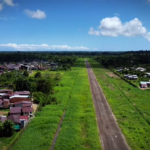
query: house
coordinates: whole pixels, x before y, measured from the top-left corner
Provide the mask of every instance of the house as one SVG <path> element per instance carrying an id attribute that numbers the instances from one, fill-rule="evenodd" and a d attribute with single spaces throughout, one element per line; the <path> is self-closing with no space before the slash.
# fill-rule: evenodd
<path id="1" fill-rule="evenodd" d="M 3 102 L 3 108 L 9 108 L 10 106 L 9 99 L 4 99 Z"/>
<path id="2" fill-rule="evenodd" d="M 146 73 L 147 77 L 150 77 L 150 73 Z"/>
<path id="3" fill-rule="evenodd" d="M 28 91 L 16 91 L 15 90 L 14 95 L 30 95 L 30 92 Z"/>
<path id="4" fill-rule="evenodd" d="M 25 115 L 32 116 L 33 108 L 31 107 L 23 107 L 22 109 L 23 115 Z"/>
<path id="5" fill-rule="evenodd" d="M 54 70 L 58 68 L 58 67 L 57 63 L 51 62 L 50 65 L 51 69 Z"/>
<path id="6" fill-rule="evenodd" d="M 140 83 L 140 87 L 143 88 L 147 88 L 148 86 L 149 84 L 150 86 L 150 82 L 142 81 Z"/>
<path id="7" fill-rule="evenodd" d="M 20 115 L 11 115 L 7 117 L 7 120 L 11 120 L 15 125 L 14 126 L 15 130 L 20 130 L 21 128 L 21 126 Z"/>
<path id="8" fill-rule="evenodd" d="M 30 101 L 31 99 L 29 95 L 14 95 L 10 97 L 10 103 L 20 102 L 25 101 Z"/>
<path id="9" fill-rule="evenodd" d="M 12 104 L 12 107 L 22 107 L 20 108 L 25 107 L 31 107 L 32 105 L 33 104 L 29 101 L 23 101 L 21 102 L 16 102 Z"/>
<path id="10" fill-rule="evenodd" d="M 11 107 L 10 110 L 10 115 L 21 115 L 21 107 Z"/>
<path id="11" fill-rule="evenodd" d="M 137 80 L 138 78 L 138 76 L 137 75 L 133 75 L 127 74 L 123 76 L 126 78 L 132 80 Z"/>
<path id="12" fill-rule="evenodd" d="M 0 121 L 3 123 L 6 119 L 7 121 L 7 117 L 5 116 L 0 116 Z"/>
<path id="13" fill-rule="evenodd" d="M 30 67 L 29 65 L 25 64 L 21 64 L 19 68 L 21 69 L 19 70 L 25 70 L 29 71 Z"/>
<path id="14" fill-rule="evenodd" d="M 28 122 L 29 118 L 28 116 L 20 116 L 21 127 L 23 128 Z"/>
<path id="15" fill-rule="evenodd" d="M 13 94 L 13 90 L 11 89 L 2 89 L 4 90 L 0 90 L 0 94 L 1 93 Z"/>
<path id="16" fill-rule="evenodd" d="M 146 71 L 146 68 L 139 67 L 135 69 L 138 71 L 139 71 L 143 72 Z"/>

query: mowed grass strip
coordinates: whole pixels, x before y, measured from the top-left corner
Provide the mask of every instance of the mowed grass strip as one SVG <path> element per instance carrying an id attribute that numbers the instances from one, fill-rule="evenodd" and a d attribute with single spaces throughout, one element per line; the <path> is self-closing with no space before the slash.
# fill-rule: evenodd
<path id="1" fill-rule="evenodd" d="M 54 150 L 101 150 L 101 149 L 96 121 L 95 111 L 93 105 L 93 101 L 91 95 L 88 77 L 87 70 L 85 66 L 85 64 L 84 59 L 78 59 L 77 64 L 76 70 L 78 70 L 78 74 L 71 93 L 70 96 L 67 107 L 65 117 L 62 124 L 61 129 L 56 142 Z M 63 83 L 67 85 L 71 82 L 69 80 Z"/>
<path id="2" fill-rule="evenodd" d="M 150 95 L 150 91 L 143 91 L 139 89 L 134 87 L 123 80 L 114 75 L 115 76 L 110 76 L 108 75 L 113 74 L 110 70 L 103 68 L 99 63 L 92 59 L 88 59 L 92 67 L 98 81 L 103 90 L 104 93 L 111 107 L 111 108 L 115 115 L 118 123 L 122 131 L 125 136 L 128 143 L 132 150 L 150 150 L 150 121 L 150 98 L 149 100 Z"/>
<path id="3" fill-rule="evenodd" d="M 74 84 L 78 71 L 75 66 L 73 69 L 72 67 L 72 71 L 67 71 L 64 75 L 60 82 L 59 81 L 59 86 L 56 86 L 55 89 L 55 93 L 53 96 L 57 98 L 58 104 L 56 105 L 48 105 L 42 108 L 42 111 L 36 113 L 36 117 L 30 122 L 26 129 L 23 133 L 19 139 L 11 149 L 14 150 L 46 150 L 50 149 L 53 140 L 54 134 L 55 134 L 58 127 L 58 125 L 65 109 L 68 103 L 70 93 Z"/>

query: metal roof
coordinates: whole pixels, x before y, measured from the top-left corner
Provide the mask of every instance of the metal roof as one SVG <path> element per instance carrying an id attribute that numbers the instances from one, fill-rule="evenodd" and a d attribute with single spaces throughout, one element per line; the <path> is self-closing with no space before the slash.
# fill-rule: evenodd
<path id="1" fill-rule="evenodd" d="M 21 113 L 21 107 L 13 107 L 11 108 L 10 109 L 10 113 Z"/>

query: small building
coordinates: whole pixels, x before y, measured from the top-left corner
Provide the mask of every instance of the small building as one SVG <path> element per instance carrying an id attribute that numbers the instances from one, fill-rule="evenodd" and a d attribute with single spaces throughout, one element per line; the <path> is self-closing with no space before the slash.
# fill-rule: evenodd
<path id="1" fill-rule="evenodd" d="M 25 101 L 31 101 L 31 99 L 29 95 L 14 95 L 10 97 L 10 103 L 20 102 Z"/>
<path id="2" fill-rule="evenodd" d="M 51 62 L 50 65 L 51 69 L 54 70 L 58 68 L 58 64 L 53 62 Z"/>
<path id="3" fill-rule="evenodd" d="M 0 121 L 3 123 L 6 119 L 7 121 L 7 117 L 2 115 L 1 117 L 0 115 Z"/>
<path id="4" fill-rule="evenodd" d="M 23 107 L 22 109 L 23 115 L 25 115 L 32 116 L 33 108 L 31 107 Z"/>
<path id="5" fill-rule="evenodd" d="M 150 73 L 146 73 L 146 76 L 149 77 L 150 77 Z"/>
<path id="6" fill-rule="evenodd" d="M 14 126 L 15 130 L 20 130 L 21 128 L 21 126 L 20 115 L 11 115 L 7 117 L 7 120 L 11 120 L 15 125 Z"/>
<path id="7" fill-rule="evenodd" d="M 0 90 L 0 93 L 7 94 L 13 94 L 13 90 L 11 89 L 2 89 L 4 90 Z"/>
<path id="8" fill-rule="evenodd" d="M 10 110 L 10 115 L 21 115 L 21 107 L 11 107 Z"/>
<path id="9" fill-rule="evenodd" d="M 3 108 L 9 108 L 10 106 L 9 99 L 4 99 L 3 102 Z"/>
<path id="10" fill-rule="evenodd" d="M 146 71 L 146 68 L 139 67 L 135 69 L 138 71 L 139 71 L 143 72 Z"/>
<path id="11" fill-rule="evenodd" d="M 147 88 L 148 86 L 149 84 L 150 86 L 150 82 L 142 81 L 140 83 L 140 87 L 143 88 Z"/>
<path id="12" fill-rule="evenodd" d="M 33 104 L 29 101 L 23 101 L 21 102 L 17 102 L 12 104 L 12 107 L 22 107 L 20 108 L 25 107 L 31 107 L 32 105 Z"/>
<path id="13" fill-rule="evenodd" d="M 28 91 L 16 91 L 15 90 L 14 95 L 30 95 L 30 92 Z"/>

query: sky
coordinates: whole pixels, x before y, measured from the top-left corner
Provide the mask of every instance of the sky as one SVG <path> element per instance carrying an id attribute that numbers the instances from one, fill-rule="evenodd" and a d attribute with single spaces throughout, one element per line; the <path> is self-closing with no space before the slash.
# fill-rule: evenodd
<path id="1" fill-rule="evenodd" d="M 119 51 L 142 50 L 150 50 L 150 0 L 0 0 L 0 51 L 17 51 L 56 51 L 60 50 L 65 51 Z"/>

